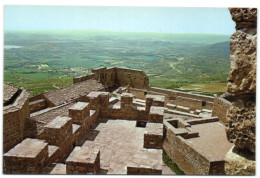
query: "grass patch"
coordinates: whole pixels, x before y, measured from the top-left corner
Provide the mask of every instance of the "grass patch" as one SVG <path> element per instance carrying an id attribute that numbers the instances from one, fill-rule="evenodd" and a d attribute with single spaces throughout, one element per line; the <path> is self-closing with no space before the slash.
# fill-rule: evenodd
<path id="1" fill-rule="evenodd" d="M 171 168 L 172 171 L 176 173 L 176 175 L 185 175 L 185 173 L 181 170 L 179 168 L 177 165 L 177 164 L 174 163 L 169 157 L 165 151 L 164 149 L 163 152 L 163 160 L 166 165 Z"/>

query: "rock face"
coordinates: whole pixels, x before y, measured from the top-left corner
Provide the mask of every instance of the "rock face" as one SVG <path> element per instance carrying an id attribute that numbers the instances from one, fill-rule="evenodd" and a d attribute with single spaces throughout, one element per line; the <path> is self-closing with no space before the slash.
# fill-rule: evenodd
<path id="1" fill-rule="evenodd" d="M 232 16 L 232 20 L 236 22 L 236 29 L 249 28 L 256 28 L 257 14 L 257 9 L 255 8 L 229 8 L 229 10 Z"/>
<path id="2" fill-rule="evenodd" d="M 229 141 L 236 145 L 227 154 L 225 160 L 225 172 L 229 175 L 255 175 L 255 133 L 256 111 L 256 105 L 255 101 L 256 91 L 256 50 L 257 32 L 256 28 L 257 14 L 257 8 L 229 8 L 232 18 L 236 23 L 236 32 L 230 37 L 230 48 L 231 70 L 228 79 L 227 91 L 232 97 L 232 104 L 227 112 L 227 122 L 226 127 L 227 137 Z"/>
<path id="3" fill-rule="evenodd" d="M 227 121 L 229 124 L 227 128 L 226 129 L 228 140 L 236 145 L 237 148 L 243 149 L 247 149 L 254 153 L 255 151 L 255 130 L 256 116 L 255 118 L 256 112 L 255 103 L 251 101 L 246 101 L 240 100 L 233 103 L 232 104 L 227 113 Z"/>
<path id="4" fill-rule="evenodd" d="M 244 155 L 242 155 L 233 148 L 229 150 L 230 151 L 226 154 L 225 161 L 225 170 L 226 174 L 231 175 L 254 175 L 255 173 L 255 162 L 254 158 L 247 157 L 244 153 Z"/>
<path id="5" fill-rule="evenodd" d="M 237 31 L 231 36 L 230 41 L 230 49 L 231 69 L 230 74 L 228 80 L 228 92 L 240 95 L 245 94 L 251 93 L 255 93 L 256 91 L 256 48 L 257 32 L 256 28 L 257 10 L 254 8 L 229 8 L 230 12 L 232 16 L 232 18 L 236 23 L 236 27 Z"/>
<path id="6" fill-rule="evenodd" d="M 256 38 L 257 40 L 256 33 L 256 29 L 241 29 L 243 30 L 238 30 L 231 36 L 230 43 L 230 51 L 231 69 L 230 74 L 228 80 L 228 92 L 240 95 L 252 93 L 256 93 Z"/>

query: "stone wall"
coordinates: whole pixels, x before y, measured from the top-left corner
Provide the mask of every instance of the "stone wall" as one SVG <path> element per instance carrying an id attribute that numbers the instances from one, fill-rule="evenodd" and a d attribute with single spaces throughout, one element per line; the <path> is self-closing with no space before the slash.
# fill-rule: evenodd
<path id="1" fill-rule="evenodd" d="M 216 116 L 218 117 L 220 122 L 224 124 L 228 123 L 227 122 L 226 118 L 227 114 L 227 112 L 232 103 L 224 98 L 220 97 L 216 97 L 214 100 L 214 105 L 212 113 L 212 116 Z"/>
<path id="2" fill-rule="evenodd" d="M 201 100 L 203 101 L 214 102 L 214 97 L 204 95 L 188 93 L 189 92 L 183 92 L 174 90 L 158 88 L 156 87 L 150 87 L 149 90 L 152 91 L 162 93 L 169 95 L 170 99 L 176 99 L 177 96 L 179 96 L 195 99 Z"/>
<path id="3" fill-rule="evenodd" d="M 109 88 L 113 88 L 122 86 L 126 86 L 128 85 L 134 88 L 148 89 L 149 85 L 149 80 L 145 73 L 143 72 L 144 71 L 125 68 L 111 67 L 113 68 L 100 67 L 102 68 L 92 69 L 92 73 L 85 76 L 75 77 L 73 80 L 73 84 L 85 81 L 90 79 L 94 79 L 101 83 L 107 87 Z"/>
<path id="4" fill-rule="evenodd" d="M 175 100 L 170 100 L 172 101 L 171 103 L 176 105 L 180 105 L 183 106 L 188 107 L 192 110 L 201 109 L 211 109 L 211 108 L 208 104 L 207 106 L 207 102 L 204 102 L 201 100 L 190 98 L 179 96 L 177 96 Z"/>
<path id="5" fill-rule="evenodd" d="M 40 100 L 36 100 L 29 103 L 30 107 L 30 113 L 32 113 L 46 108 L 47 106 L 46 100 L 42 99 L 38 99 Z"/>
<path id="6" fill-rule="evenodd" d="M 232 175 L 255 175 L 255 151 L 256 107 L 256 65 L 257 31 L 256 27 L 257 25 L 257 8 L 229 8 L 233 21 L 236 21 L 236 32 L 231 35 L 230 42 L 230 50 L 231 68 L 228 80 L 227 92 L 233 95 L 234 100 L 227 113 L 227 120 L 226 129 L 228 140 L 236 145 L 226 154 L 226 160 L 225 169 L 227 174 Z"/>
<path id="7" fill-rule="evenodd" d="M 195 151 L 195 150 L 191 148 L 191 146 L 186 144 L 185 139 L 180 136 L 176 136 L 173 132 L 169 127 L 165 126 L 166 132 L 166 138 L 164 139 L 163 146 L 164 150 L 166 151 L 168 156 L 176 163 L 177 163 L 178 167 L 186 173 L 184 174 L 193 175 L 208 175 L 209 173 L 210 162 Z"/>
<path id="8" fill-rule="evenodd" d="M 18 97 L 16 99 L 13 104 L 8 105 L 3 108 L 3 146 L 4 152 L 8 151 L 10 149 L 18 143 L 23 139 L 24 132 L 25 118 L 29 116 L 30 112 L 29 105 L 29 97 L 30 93 L 25 91 L 22 91 Z"/>
<path id="9" fill-rule="evenodd" d="M 125 86 L 129 85 L 131 87 L 136 88 L 147 89 L 149 86 L 149 80 L 145 73 L 144 72 L 140 70 L 136 70 L 124 68 L 116 68 L 117 76 L 117 80 L 120 84 L 120 86 Z"/>

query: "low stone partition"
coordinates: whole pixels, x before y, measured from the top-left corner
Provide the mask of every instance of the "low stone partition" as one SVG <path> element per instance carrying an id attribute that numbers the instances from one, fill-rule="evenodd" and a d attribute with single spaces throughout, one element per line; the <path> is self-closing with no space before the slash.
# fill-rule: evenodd
<path id="1" fill-rule="evenodd" d="M 148 121 L 150 122 L 157 123 L 163 123 L 164 109 L 164 107 L 160 107 L 152 106 L 149 113 L 149 117 Z"/>
<path id="2" fill-rule="evenodd" d="M 71 139 L 69 138 L 72 137 L 72 119 L 68 117 L 62 117 L 58 116 L 46 125 L 44 127 L 44 134 L 46 141 L 50 144 L 60 146 L 61 146 L 67 143 L 65 142 Z"/>
<path id="3" fill-rule="evenodd" d="M 133 101 L 134 95 L 130 93 L 122 93 L 121 96 L 121 109 L 126 109 L 132 107 L 133 103 Z"/>
<path id="4" fill-rule="evenodd" d="M 70 108 L 69 109 L 69 117 L 72 118 L 73 123 L 76 124 L 81 124 L 79 125 L 86 123 L 87 117 L 89 117 L 90 113 L 90 104 L 86 102 L 78 102 L 75 104 Z"/>
<path id="5" fill-rule="evenodd" d="M 66 160 L 66 170 L 67 174 L 96 174 L 99 172 L 100 168 L 100 150 L 93 145 L 95 144 L 91 141 L 87 141 L 81 146 L 83 147 L 75 147 L 74 149 Z"/>
<path id="6" fill-rule="evenodd" d="M 95 91 L 91 92 L 87 95 L 87 100 L 90 104 L 90 108 L 96 110 L 97 110 L 101 107 L 107 107 L 109 103 L 109 92 L 93 92 Z"/>
<path id="7" fill-rule="evenodd" d="M 47 105 L 45 99 L 38 99 L 40 100 L 36 100 L 29 103 L 30 109 L 30 113 L 32 113 L 43 109 L 47 108 Z"/>
<path id="8" fill-rule="evenodd" d="M 78 76 L 73 78 L 73 84 L 79 83 L 84 81 L 92 79 L 96 79 L 97 75 L 93 73 L 88 74 L 83 76 Z"/>
<path id="9" fill-rule="evenodd" d="M 130 88 L 130 91 L 129 92 L 133 94 L 133 96 L 134 94 L 136 98 L 145 100 L 147 92 L 147 90 L 138 89 L 134 88 Z"/>
<path id="10" fill-rule="evenodd" d="M 185 174 L 192 175 L 224 175 L 224 163 L 225 163 L 224 159 L 226 152 L 233 146 L 228 141 L 225 134 L 225 127 L 217 121 L 217 118 L 208 118 L 206 119 L 192 119 L 188 120 L 178 119 L 174 119 L 164 120 L 164 138 L 163 147 L 167 154 L 178 166 Z"/>
<path id="11" fill-rule="evenodd" d="M 181 120 L 177 119 L 170 119 L 166 121 L 164 121 L 165 128 L 166 127 L 170 128 L 174 135 L 175 133 L 175 136 L 181 136 L 183 138 L 188 139 L 192 138 L 199 137 L 199 133 L 194 131 L 190 128 L 192 126 L 189 123 L 184 121 L 180 119 Z"/>
<path id="12" fill-rule="evenodd" d="M 4 173 L 9 174 L 35 174 L 39 173 L 46 163 L 46 161 L 48 158 L 48 143 L 47 143 L 43 140 L 42 140 L 27 138 L 6 153 L 4 154 L 3 159 Z"/>
<path id="13" fill-rule="evenodd" d="M 165 97 L 160 95 L 146 95 L 146 100 L 149 101 L 149 106 L 151 103 L 151 106 L 157 106 L 164 107 L 165 105 Z M 147 101 L 146 103 L 148 103 Z"/>
<path id="14" fill-rule="evenodd" d="M 142 147 L 147 148 L 162 149 L 163 137 L 163 124 L 159 123 L 147 123 L 146 125 L 144 137 L 144 146 Z"/>
<path id="15" fill-rule="evenodd" d="M 183 106 L 191 108 L 193 110 L 205 108 L 207 108 L 207 103 L 208 102 L 197 99 L 180 96 L 177 96 L 175 100 L 171 100 L 171 103 L 174 104 Z"/>

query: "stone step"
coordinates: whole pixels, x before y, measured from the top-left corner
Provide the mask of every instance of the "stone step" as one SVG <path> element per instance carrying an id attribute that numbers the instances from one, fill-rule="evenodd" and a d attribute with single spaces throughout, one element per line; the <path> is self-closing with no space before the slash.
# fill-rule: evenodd
<path id="1" fill-rule="evenodd" d="M 176 109 L 176 105 L 175 104 L 171 104 L 170 103 L 166 104 L 166 107 L 170 109 Z"/>
<path id="2" fill-rule="evenodd" d="M 198 115 L 189 113 L 175 110 L 168 109 L 166 110 L 165 111 L 165 112 L 173 114 L 181 115 L 193 117 L 198 118 L 202 118 Z"/>
<path id="3" fill-rule="evenodd" d="M 136 99 L 134 100 L 141 103 L 145 103 L 145 100 L 140 99 Z"/>
<path id="4" fill-rule="evenodd" d="M 188 107 L 181 106 L 177 105 L 176 108 L 176 110 L 184 112 L 188 112 L 189 113 L 190 112 L 190 108 Z"/>
<path id="5" fill-rule="evenodd" d="M 134 100 L 133 103 L 134 104 L 138 106 L 145 107 L 147 105 L 145 103 Z"/>

